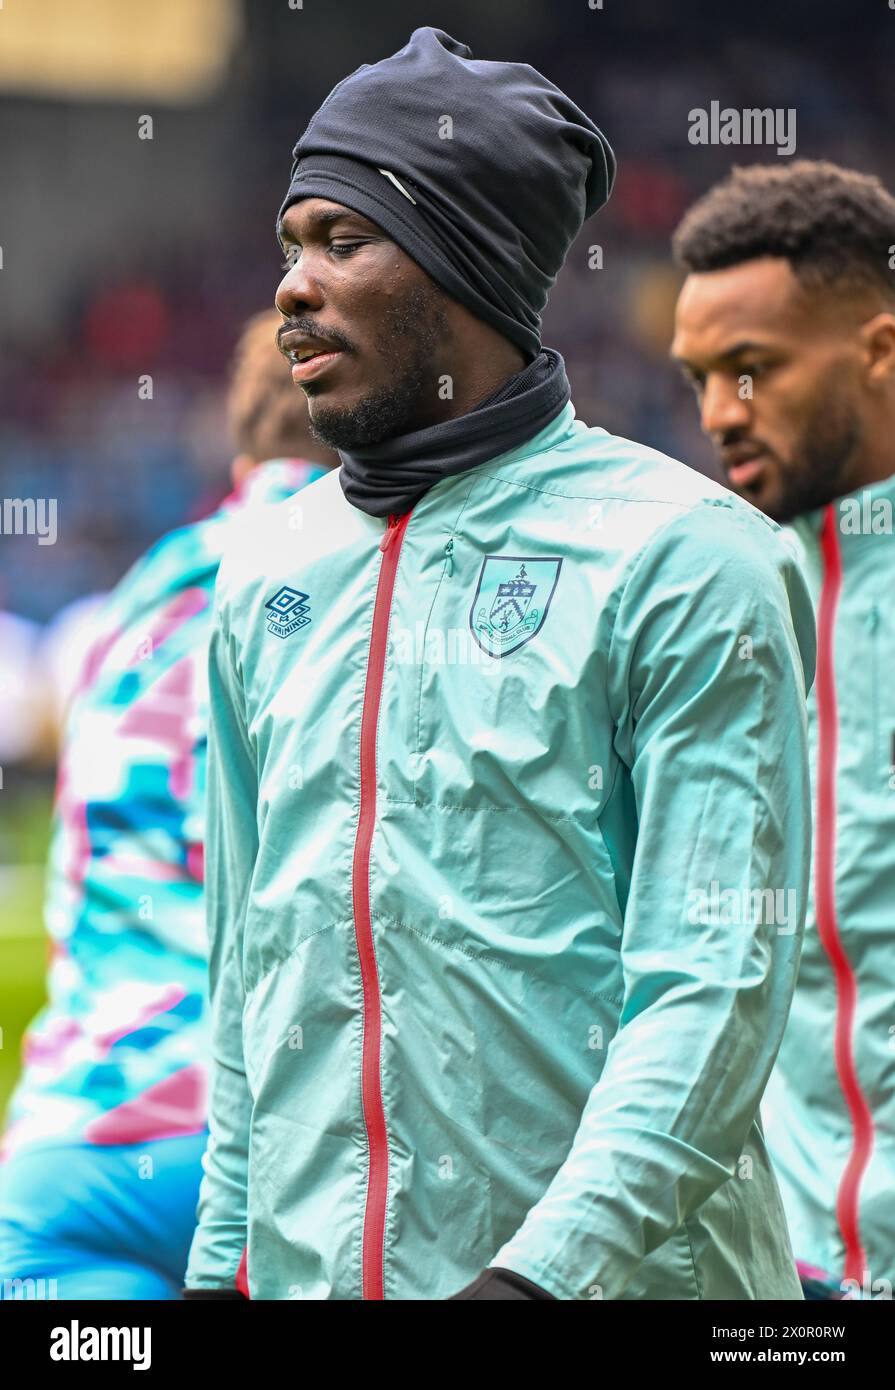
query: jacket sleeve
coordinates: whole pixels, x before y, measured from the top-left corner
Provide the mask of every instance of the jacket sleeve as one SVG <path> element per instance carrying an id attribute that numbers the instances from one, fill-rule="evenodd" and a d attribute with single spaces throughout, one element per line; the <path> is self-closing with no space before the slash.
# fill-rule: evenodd
<path id="1" fill-rule="evenodd" d="M 561 1298 L 619 1298 L 648 1254 L 660 1246 L 734 1173 L 780 1044 L 795 984 L 804 921 L 811 843 L 806 696 L 814 677 L 815 631 L 810 596 L 780 529 L 720 501 L 674 517 L 637 556 L 619 599 L 609 647 L 609 687 L 615 722 L 615 746 L 630 776 L 617 779 L 633 797 L 637 826 L 620 948 L 625 992 L 618 1027 L 566 1158 L 516 1234 L 495 1254 L 492 1264 L 514 1270 Z"/>
<path id="2" fill-rule="evenodd" d="M 206 812 L 206 910 L 210 952 L 209 961 L 212 1048 L 209 1139 L 199 1197 L 198 1222 L 191 1249 L 186 1278 L 187 1289 L 233 1288 L 246 1240 L 248 1140 L 252 1105 L 244 1067 L 242 1020 L 244 1001 L 242 966 L 243 930 L 257 850 L 257 767 L 246 729 L 243 698 L 218 604 L 209 649 L 209 734 Z"/>

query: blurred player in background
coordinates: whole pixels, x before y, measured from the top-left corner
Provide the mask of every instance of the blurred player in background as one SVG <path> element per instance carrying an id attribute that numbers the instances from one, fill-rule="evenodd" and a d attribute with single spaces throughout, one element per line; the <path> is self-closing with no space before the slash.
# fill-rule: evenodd
<path id="1" fill-rule="evenodd" d="M 46 726 L 51 720 L 47 682 L 43 680 L 40 660 L 41 630 L 38 624 L 0 608 L 0 690 L 3 698 L 0 702 L 0 768 L 31 758 L 40 750 Z"/>
<path id="2" fill-rule="evenodd" d="M 206 1141 L 207 953 L 203 905 L 203 857 L 207 690 L 206 663 L 213 588 L 223 547 L 255 507 L 286 499 L 327 472 L 337 457 L 308 434 L 306 404 L 274 342 L 280 316 L 272 310 L 252 319 L 239 344 L 229 402 L 232 433 L 239 451 L 232 465 L 233 492 L 212 516 L 167 534 L 125 575 L 102 609 L 72 702 L 60 763 L 46 896 L 46 921 L 51 943 L 48 1002 L 23 1040 L 23 1072 L 11 1102 L 0 1167 L 0 1297 L 22 1297 L 25 1280 L 55 1280 L 47 1296 L 74 1299 L 177 1297 L 186 1262 Z"/>
<path id="3" fill-rule="evenodd" d="M 822 161 L 790 165 L 739 169 L 692 207 L 675 235 L 676 258 L 689 273 L 680 295 L 672 353 L 696 388 L 705 432 L 715 441 L 730 487 L 778 521 L 793 523 L 818 615 L 818 666 L 810 704 L 815 815 L 812 891 L 799 981 L 785 1038 L 762 1106 L 806 1294 L 816 1297 L 890 1296 L 895 1273 L 895 777 L 895 276 L 895 202 L 878 180 Z"/>

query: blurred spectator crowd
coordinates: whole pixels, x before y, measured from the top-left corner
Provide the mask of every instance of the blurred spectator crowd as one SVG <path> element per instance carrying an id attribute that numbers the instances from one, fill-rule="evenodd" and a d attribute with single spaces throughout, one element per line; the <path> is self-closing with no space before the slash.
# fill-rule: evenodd
<path id="1" fill-rule="evenodd" d="M 44 547 L 25 534 L 0 536 L 0 609 L 17 616 L 6 623 L 4 646 L 7 666 L 33 658 L 39 630 L 73 602 L 107 591 L 148 544 L 168 529 L 213 507 L 226 490 L 230 446 L 224 426 L 225 365 L 246 316 L 271 302 L 280 273 L 272 222 L 288 175 L 291 143 L 309 113 L 293 100 L 285 74 L 271 69 L 266 97 L 243 122 L 228 121 L 226 157 L 232 187 L 249 170 L 251 196 L 235 200 L 232 215 L 212 241 L 192 227 L 185 234 L 172 205 L 169 238 L 123 247 L 100 247 L 73 287 L 69 280 L 53 331 L 0 332 L 0 497 L 58 498 L 58 540 Z M 559 32 L 530 59 L 576 96 L 608 134 L 619 155 L 620 175 L 608 209 L 586 227 L 556 285 L 544 322 L 543 338 L 566 357 L 578 414 L 588 422 L 645 441 L 704 470 L 710 467 L 689 394 L 669 367 L 667 352 L 677 280 L 668 253 L 669 236 L 686 206 L 735 163 L 778 158 L 772 150 L 690 145 L 687 112 L 716 98 L 733 107 L 786 105 L 798 113 L 797 156 L 826 157 L 878 173 L 892 186 L 895 142 L 886 114 L 891 63 L 890 41 L 854 60 L 832 61 L 826 33 L 776 45 L 760 32 L 748 32 L 707 57 L 705 43 L 693 45 L 689 61 L 655 41 L 588 51 L 577 37 Z"/>

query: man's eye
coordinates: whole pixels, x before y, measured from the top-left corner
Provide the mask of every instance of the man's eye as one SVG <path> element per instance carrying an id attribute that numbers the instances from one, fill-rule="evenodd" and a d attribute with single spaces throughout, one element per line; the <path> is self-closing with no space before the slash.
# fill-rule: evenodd
<path id="1" fill-rule="evenodd" d="M 350 243 L 330 243 L 326 249 L 340 259 L 345 258 L 366 243 L 358 241 Z M 302 248 L 294 245 L 287 250 L 285 259 L 281 264 L 281 269 L 288 270 L 293 268 L 302 254 Z"/>

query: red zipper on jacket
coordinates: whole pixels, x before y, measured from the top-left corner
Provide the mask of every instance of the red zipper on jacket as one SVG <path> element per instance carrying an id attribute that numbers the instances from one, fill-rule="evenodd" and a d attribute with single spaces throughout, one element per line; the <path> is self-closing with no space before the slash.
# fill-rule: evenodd
<path id="1" fill-rule="evenodd" d="M 849 1110 L 853 1132 L 852 1150 L 841 1179 L 836 1202 L 837 1221 L 845 1244 L 845 1277 L 862 1285 L 867 1264 L 859 1229 L 859 1188 L 873 1145 L 874 1130 L 871 1112 L 860 1086 L 855 1065 L 853 1032 L 857 993 L 857 981 L 841 941 L 836 908 L 835 877 L 836 829 L 836 766 L 838 746 L 838 714 L 834 662 L 834 629 L 842 581 L 842 564 L 834 506 L 826 507 L 821 534 L 823 577 L 818 616 L 818 643 L 816 683 L 818 722 L 818 753 L 815 846 L 815 908 L 819 937 L 834 972 L 837 1000 L 834 1050 L 838 1077 Z"/>
<path id="2" fill-rule="evenodd" d="M 352 881 L 355 932 L 362 981 L 363 999 L 362 1099 L 369 1158 L 362 1247 L 362 1295 L 365 1300 L 383 1300 L 384 1241 L 389 1161 L 387 1132 L 381 1091 L 380 1066 L 382 1020 L 379 981 L 371 917 L 369 882 L 371 846 L 376 814 L 376 739 L 393 588 L 402 541 L 411 512 L 399 517 L 391 515 L 379 546 L 383 554 L 376 590 L 362 711 L 360 745 L 360 806 L 353 858 Z"/>

